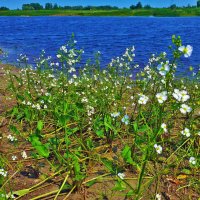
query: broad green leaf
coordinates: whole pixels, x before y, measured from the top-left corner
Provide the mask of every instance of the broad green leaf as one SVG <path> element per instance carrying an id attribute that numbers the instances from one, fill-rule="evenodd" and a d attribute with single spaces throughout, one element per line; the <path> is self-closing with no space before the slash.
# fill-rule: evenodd
<path id="1" fill-rule="evenodd" d="M 102 159 L 101 159 L 103 163 L 109 171 L 113 173 L 114 171 L 115 173 L 115 169 L 114 169 L 112 161 L 107 160 L 109 159 L 104 158 Z"/>
<path id="2" fill-rule="evenodd" d="M 40 119 L 40 122 L 39 120 L 37 124 L 37 128 L 40 132 L 41 131 L 43 127 L 43 123 Z"/>
<path id="3" fill-rule="evenodd" d="M 121 154 L 125 162 L 129 164 L 133 164 L 134 163 L 132 157 L 131 158 L 132 154 L 131 149 L 127 144 L 122 151 L 122 153 Z"/>
<path id="4" fill-rule="evenodd" d="M 32 145 L 37 151 L 40 156 L 48 158 L 46 157 L 48 157 L 50 152 L 49 153 L 49 148 L 48 144 L 42 144 L 40 141 L 38 136 L 34 134 L 30 136 L 29 139 Z"/>

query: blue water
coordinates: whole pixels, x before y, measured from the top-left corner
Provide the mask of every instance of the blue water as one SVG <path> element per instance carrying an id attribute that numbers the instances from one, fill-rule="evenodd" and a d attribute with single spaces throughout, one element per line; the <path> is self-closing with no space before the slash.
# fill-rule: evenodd
<path id="1" fill-rule="evenodd" d="M 29 56 L 31 60 L 39 56 L 42 49 L 45 49 L 48 55 L 54 55 L 60 46 L 68 41 L 72 33 L 76 34 L 74 38 L 78 41 L 77 46 L 85 50 L 84 59 L 93 58 L 94 53 L 98 51 L 102 52 L 101 61 L 103 67 L 110 62 L 111 58 L 119 56 L 124 52 L 126 48 L 134 45 L 136 49 L 135 53 L 136 55 L 135 62 L 143 66 L 147 63 L 148 59 L 152 53 L 158 53 L 162 51 L 168 51 L 168 46 L 171 42 L 171 36 L 174 34 L 181 36 L 185 44 L 189 44 L 193 46 L 194 50 L 192 55 L 193 56 L 187 59 L 182 59 L 180 71 L 183 71 L 191 65 L 197 68 L 200 63 L 200 17 L 169 17 L 165 18 L 145 17 L 0 17 L 0 48 L 1 48 L 9 53 L 8 62 L 15 63 L 17 58 L 20 53 L 23 53 Z"/>

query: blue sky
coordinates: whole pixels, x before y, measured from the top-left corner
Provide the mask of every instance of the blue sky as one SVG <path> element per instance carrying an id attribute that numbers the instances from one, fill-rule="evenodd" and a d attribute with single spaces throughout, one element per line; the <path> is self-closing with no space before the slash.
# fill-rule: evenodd
<path id="1" fill-rule="evenodd" d="M 56 3 L 59 5 L 81 5 L 85 6 L 90 5 L 111 5 L 121 7 L 128 7 L 133 4 L 136 4 L 139 0 L 0 0 L 0 7 L 3 6 L 9 7 L 9 8 L 13 9 L 17 8 L 21 8 L 21 5 L 25 3 L 29 3 L 36 2 L 43 4 L 43 5 L 48 2 L 55 3 Z M 196 5 L 197 0 L 140 0 L 141 1 L 143 5 L 148 4 L 155 7 L 165 7 L 171 5 L 171 4 L 175 4 L 179 6 L 188 5 L 188 4 L 192 5 Z"/>

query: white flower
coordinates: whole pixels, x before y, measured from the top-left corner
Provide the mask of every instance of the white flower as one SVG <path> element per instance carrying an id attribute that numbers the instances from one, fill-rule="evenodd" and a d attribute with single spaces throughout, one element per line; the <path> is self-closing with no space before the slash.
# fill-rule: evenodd
<path id="1" fill-rule="evenodd" d="M 154 147 L 159 155 L 160 154 L 162 153 L 162 147 L 159 145 L 155 144 Z"/>
<path id="2" fill-rule="evenodd" d="M 111 113 L 111 116 L 115 118 L 119 116 L 120 114 L 120 112 L 113 112 L 115 113 Z"/>
<path id="3" fill-rule="evenodd" d="M 181 130 L 181 134 L 187 137 L 190 137 L 191 133 L 190 135 L 190 130 L 187 128 L 185 128 L 182 132 Z"/>
<path id="4" fill-rule="evenodd" d="M 194 157 L 190 157 L 189 159 L 189 163 L 193 165 L 197 164 L 196 163 L 196 159 Z"/>
<path id="5" fill-rule="evenodd" d="M 27 159 L 28 156 L 27 155 L 25 151 L 24 151 L 21 153 L 22 157 L 22 158 Z"/>
<path id="6" fill-rule="evenodd" d="M 117 176 L 121 179 L 123 180 L 125 178 L 125 174 L 123 173 L 118 173 Z"/>
<path id="7" fill-rule="evenodd" d="M 170 68 L 168 64 L 166 63 L 162 63 L 164 64 L 159 64 L 157 67 L 157 68 L 159 71 L 160 75 L 164 76 L 168 73 L 166 72 L 169 72 Z"/>
<path id="8" fill-rule="evenodd" d="M 182 104 L 180 110 L 181 113 L 184 114 L 188 113 L 192 111 L 192 108 L 185 104 Z"/>
<path id="9" fill-rule="evenodd" d="M 166 134 L 167 130 L 167 127 L 165 123 L 162 123 L 161 127 L 164 131 Z"/>
<path id="10" fill-rule="evenodd" d="M 194 48 L 190 45 L 186 45 L 188 46 L 182 46 L 177 49 L 182 52 L 183 52 L 184 56 L 185 58 L 186 56 L 186 58 L 191 56 L 193 49 Z"/>
<path id="11" fill-rule="evenodd" d="M 17 158 L 17 156 L 13 155 L 12 154 L 12 159 L 14 162 Z"/>
<path id="12" fill-rule="evenodd" d="M 149 99 L 148 97 L 142 94 L 141 93 L 138 101 L 139 104 L 146 104 Z"/>
<path id="13" fill-rule="evenodd" d="M 57 58 L 61 58 L 61 55 L 59 54 L 58 53 Z"/>
<path id="14" fill-rule="evenodd" d="M 187 101 L 190 97 L 187 93 L 187 91 L 183 90 L 179 92 L 181 93 L 180 94 L 182 102 L 183 102 Z"/>
<path id="15" fill-rule="evenodd" d="M 157 99 L 160 104 L 161 104 L 165 101 L 167 100 L 167 91 L 162 91 L 164 92 L 158 93 L 156 95 Z"/>
<path id="16" fill-rule="evenodd" d="M 120 120 L 127 125 L 129 124 L 129 117 L 130 116 L 126 115 Z"/>
<path id="17" fill-rule="evenodd" d="M 156 194 L 156 198 L 157 200 L 161 200 L 161 195 L 160 194 Z"/>

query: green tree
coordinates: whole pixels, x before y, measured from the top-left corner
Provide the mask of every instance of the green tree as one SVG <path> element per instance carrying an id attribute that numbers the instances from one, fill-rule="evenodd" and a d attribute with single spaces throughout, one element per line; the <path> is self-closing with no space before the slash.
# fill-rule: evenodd
<path id="1" fill-rule="evenodd" d="M 29 4 L 23 4 L 22 6 L 22 10 L 34 10 L 34 8 Z"/>
<path id="2" fill-rule="evenodd" d="M 132 9 L 136 9 L 136 6 L 135 5 L 131 5 L 130 8 L 130 9 L 134 10 Z"/>
<path id="3" fill-rule="evenodd" d="M 30 3 L 30 7 L 31 5 L 34 9 L 35 10 L 42 10 L 43 8 L 43 6 L 38 3 Z"/>
<path id="4" fill-rule="evenodd" d="M 144 8 L 147 9 L 151 9 L 151 6 L 149 5 L 145 5 Z"/>
<path id="5" fill-rule="evenodd" d="M 53 5 L 53 9 L 58 9 L 59 8 L 57 4 L 56 3 Z"/>
<path id="6" fill-rule="evenodd" d="M 23 4 L 22 6 L 22 10 L 42 10 L 43 8 L 43 6 L 38 3 L 32 3 L 28 4 Z"/>
<path id="7" fill-rule="evenodd" d="M 136 5 L 136 9 L 141 9 L 143 7 L 141 2 L 138 2 Z"/>
<path id="8" fill-rule="evenodd" d="M 197 7 L 200 7 L 200 0 L 198 0 L 197 3 Z"/>
<path id="9" fill-rule="evenodd" d="M 53 8 L 53 4 L 51 3 L 46 3 L 45 5 L 45 9 L 48 10 L 52 10 Z"/>
<path id="10" fill-rule="evenodd" d="M 2 10 L 6 11 L 4 10 L 9 10 L 9 8 L 5 7 L 0 7 L 0 11 L 4 11 Z M 1 53 L 1 48 L 0 51 Z"/>
<path id="11" fill-rule="evenodd" d="M 170 9 L 176 9 L 177 8 L 176 4 L 172 4 L 170 7 Z"/>

